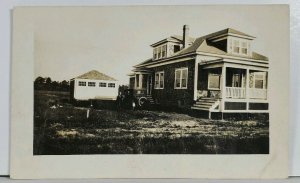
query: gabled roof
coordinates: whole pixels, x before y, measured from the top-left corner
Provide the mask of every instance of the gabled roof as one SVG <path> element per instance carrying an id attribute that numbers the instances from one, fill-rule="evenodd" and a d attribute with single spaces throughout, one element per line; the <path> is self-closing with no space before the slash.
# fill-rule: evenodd
<path id="1" fill-rule="evenodd" d="M 75 79 L 84 79 L 99 80 L 117 81 L 117 80 L 109 76 L 99 72 L 99 71 L 96 70 L 92 70 L 88 72 L 79 76 L 75 77 Z"/>
<path id="2" fill-rule="evenodd" d="M 182 43 L 183 39 L 183 36 L 177 35 L 173 35 L 171 36 L 166 38 L 150 45 L 150 46 L 154 47 L 158 45 L 162 44 L 166 42 L 175 42 Z M 193 42 L 195 39 L 196 38 L 188 37 L 188 42 Z"/>
<path id="3" fill-rule="evenodd" d="M 250 35 L 234 29 L 232 28 L 228 28 L 221 30 L 207 35 L 204 37 L 208 38 L 212 38 L 219 35 L 227 34 L 231 34 L 243 36 L 247 37 L 251 39 L 255 38 L 255 37 Z"/>
<path id="4" fill-rule="evenodd" d="M 181 41 L 183 41 L 183 36 L 177 35 L 172 35 L 174 36 L 170 36 L 177 39 Z M 192 42 L 196 39 L 189 36 L 188 38 L 188 42 Z"/>
<path id="5" fill-rule="evenodd" d="M 233 56 L 238 57 L 245 58 L 249 58 L 257 60 L 261 60 L 268 61 L 268 59 L 267 57 L 252 51 L 252 55 L 250 56 L 236 55 L 228 53 L 214 46 L 207 44 L 207 42 L 205 38 L 201 37 L 195 40 L 194 44 L 180 51 L 173 55 L 174 56 L 184 55 L 184 54 L 201 52 L 206 53 L 221 55 Z"/>
<path id="6" fill-rule="evenodd" d="M 134 66 L 135 67 L 136 66 L 145 64 L 150 63 L 153 61 L 153 58 L 150 58 Z"/>

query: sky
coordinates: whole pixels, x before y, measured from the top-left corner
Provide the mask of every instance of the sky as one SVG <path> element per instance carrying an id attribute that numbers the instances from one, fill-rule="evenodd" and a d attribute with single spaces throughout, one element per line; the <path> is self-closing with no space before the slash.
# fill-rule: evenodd
<path id="1" fill-rule="evenodd" d="M 37 8 L 32 17 L 34 25 L 34 44 L 35 76 L 50 77 L 56 81 L 68 80 L 92 70 L 96 70 L 115 78 L 122 84 L 128 84 L 129 80 L 127 75 L 131 72 L 132 67 L 140 62 L 152 57 L 152 49 L 150 45 L 167 37 L 173 35 L 182 35 L 182 29 L 185 24 L 189 25 L 190 29 L 190 36 L 194 37 L 198 37 L 230 27 L 254 36 L 256 37 L 252 44 L 252 50 L 269 57 L 270 62 L 284 59 L 280 53 L 280 47 L 277 45 L 287 37 L 281 34 L 285 32 L 288 22 L 284 18 L 287 12 L 279 6 L 240 6 L 232 5 L 206 6 L 202 6 L 149 6 L 105 7 L 75 7 Z"/>

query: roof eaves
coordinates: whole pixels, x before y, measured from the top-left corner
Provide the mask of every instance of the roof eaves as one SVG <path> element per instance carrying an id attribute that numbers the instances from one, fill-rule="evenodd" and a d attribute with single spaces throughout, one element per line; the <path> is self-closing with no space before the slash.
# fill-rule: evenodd
<path id="1" fill-rule="evenodd" d="M 176 55 L 176 56 L 174 55 L 170 57 L 164 58 L 166 59 L 161 59 L 154 61 L 150 63 L 141 64 L 139 67 L 139 68 L 142 67 L 143 67 L 155 64 L 166 62 L 171 60 L 178 59 L 185 57 L 194 55 L 195 53 L 196 55 L 196 52 L 192 53 L 193 52 L 189 53 L 188 53 L 180 55 Z"/>

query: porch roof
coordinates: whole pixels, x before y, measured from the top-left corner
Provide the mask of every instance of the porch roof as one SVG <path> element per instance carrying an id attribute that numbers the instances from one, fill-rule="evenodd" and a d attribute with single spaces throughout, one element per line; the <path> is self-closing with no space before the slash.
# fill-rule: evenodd
<path id="1" fill-rule="evenodd" d="M 135 72 L 136 73 L 150 73 L 154 72 L 150 69 L 142 68 L 137 68 L 132 70 L 134 75 Z"/>
<path id="2" fill-rule="evenodd" d="M 244 61 L 236 61 L 231 59 L 227 59 L 221 58 L 222 59 L 211 60 L 203 62 L 203 61 L 198 64 L 204 66 L 204 68 L 210 68 L 221 67 L 225 64 L 229 66 L 239 67 L 240 65 L 241 69 L 243 66 L 243 68 L 249 66 L 247 67 L 264 68 L 268 68 L 270 64 L 262 62 Z"/>

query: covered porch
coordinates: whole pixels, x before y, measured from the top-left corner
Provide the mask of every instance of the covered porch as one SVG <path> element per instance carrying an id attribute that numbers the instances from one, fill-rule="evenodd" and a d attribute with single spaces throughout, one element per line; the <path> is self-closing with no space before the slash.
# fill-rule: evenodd
<path id="1" fill-rule="evenodd" d="M 268 88 L 267 90 L 268 82 L 268 68 L 255 64 L 239 64 L 222 60 L 211 63 L 196 63 L 196 69 L 195 84 L 194 99 L 198 108 L 202 109 L 206 106 L 207 111 L 216 112 L 266 112 L 268 109 Z"/>
<path id="2" fill-rule="evenodd" d="M 149 70 L 142 70 L 138 69 L 140 70 L 134 70 L 134 73 L 130 74 L 130 82 L 129 88 L 134 90 L 134 93 L 138 96 L 150 96 L 152 95 L 153 83 L 153 72 Z"/>

